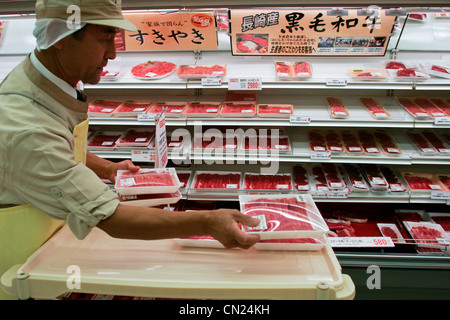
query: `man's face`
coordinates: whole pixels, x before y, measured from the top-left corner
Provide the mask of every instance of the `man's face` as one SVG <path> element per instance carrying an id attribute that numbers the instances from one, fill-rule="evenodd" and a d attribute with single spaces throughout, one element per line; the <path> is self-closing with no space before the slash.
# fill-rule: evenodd
<path id="1" fill-rule="evenodd" d="M 97 84 L 100 80 L 103 69 L 107 64 L 109 59 L 115 59 L 116 55 L 115 44 L 114 38 L 119 29 L 112 27 L 96 25 L 87 25 L 78 40 L 70 35 L 61 41 L 64 41 L 60 57 L 60 61 L 63 68 L 63 72 L 67 82 L 76 84 L 80 80 L 84 83 L 93 84 Z"/>

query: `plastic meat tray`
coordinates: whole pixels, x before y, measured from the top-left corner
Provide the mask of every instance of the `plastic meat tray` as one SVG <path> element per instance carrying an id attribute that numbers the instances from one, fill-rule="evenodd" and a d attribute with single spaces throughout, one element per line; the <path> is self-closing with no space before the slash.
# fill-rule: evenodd
<path id="1" fill-rule="evenodd" d="M 145 80 L 154 80 L 163 78 L 173 73 L 176 69 L 176 64 L 166 61 L 147 61 L 149 62 L 139 64 L 131 68 L 131 74 L 138 79 Z"/>
<path id="2" fill-rule="evenodd" d="M 148 113 L 162 113 L 165 107 L 166 111 L 166 117 L 168 118 L 172 118 L 179 117 L 183 114 L 185 109 L 188 104 L 188 102 L 166 102 L 158 101 L 160 102 L 155 102 L 151 108 L 150 109 Z"/>
<path id="3" fill-rule="evenodd" d="M 218 64 L 214 65 L 179 65 L 177 72 L 177 76 L 183 79 L 195 79 L 209 77 L 222 77 L 226 76 L 227 70 L 226 65 L 221 65 Z"/>
<path id="4" fill-rule="evenodd" d="M 258 104 L 257 107 L 257 113 L 259 117 L 265 117 L 274 118 L 272 117 L 281 118 L 287 118 L 291 115 L 293 114 L 294 108 L 292 104 Z"/>
<path id="5" fill-rule="evenodd" d="M 220 111 L 222 103 L 220 102 L 202 102 L 196 101 L 194 102 L 190 102 L 186 108 L 185 113 L 188 118 L 193 117 L 217 117 Z"/>
<path id="6" fill-rule="evenodd" d="M 154 101 L 125 101 L 117 108 L 113 111 L 111 115 L 114 117 L 137 117 L 139 113 L 140 114 L 147 113 L 152 105 Z"/>
<path id="7" fill-rule="evenodd" d="M 323 236 L 329 231 L 328 227 L 321 214 L 310 195 L 240 195 L 239 198 L 241 212 L 245 214 L 260 219 L 260 224 L 256 227 L 249 227 L 242 224 L 242 228 L 245 232 L 258 234 L 261 240 L 272 239 L 284 239 L 311 238 Z"/>
<path id="8" fill-rule="evenodd" d="M 122 104 L 122 101 L 96 99 L 90 102 L 89 101 L 88 109 L 88 113 L 90 116 L 97 117 L 110 117 L 115 110 Z"/>
<path id="9" fill-rule="evenodd" d="M 169 204 L 173 204 L 177 202 L 181 199 L 181 194 L 178 190 L 174 193 L 170 193 L 160 194 L 162 193 L 154 194 L 149 194 L 127 195 L 119 195 L 119 198 L 122 203 L 127 205 L 151 207 Z"/>

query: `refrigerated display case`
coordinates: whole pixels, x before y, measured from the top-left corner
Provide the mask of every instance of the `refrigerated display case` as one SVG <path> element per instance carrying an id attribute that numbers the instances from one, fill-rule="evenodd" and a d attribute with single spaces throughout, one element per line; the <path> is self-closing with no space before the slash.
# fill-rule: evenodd
<path id="1" fill-rule="evenodd" d="M 266 1 L 246 3 L 191 3 L 180 6 L 176 3 L 143 3 L 139 1 L 124 1 L 124 9 L 153 9 L 204 10 L 215 14 L 218 45 L 216 50 L 194 51 L 118 51 L 117 58 L 109 63 L 108 68 L 118 76 L 106 78 L 96 85 L 85 85 L 85 91 L 91 99 L 121 101 L 140 100 L 197 106 L 207 104 L 203 112 L 187 113 L 185 108 L 165 121 L 171 136 L 182 136 L 183 146 L 169 151 L 170 165 L 179 171 L 188 170 L 193 176 L 210 171 L 227 173 L 256 174 L 276 168 L 276 173 L 289 177 L 290 184 L 281 181 L 274 190 L 247 190 L 242 187 L 216 190 L 195 187 L 193 178 L 180 190 L 182 195 L 181 205 L 196 201 L 213 201 L 222 206 L 236 207 L 240 196 L 251 193 L 304 194 L 312 196 L 335 236 L 330 233 L 328 239 L 345 274 L 349 274 L 356 285 L 356 298 L 394 297 L 402 290 L 401 298 L 417 297 L 427 291 L 430 297 L 448 297 L 450 260 L 450 246 L 444 234 L 433 239 L 439 245 L 424 251 L 401 218 L 401 210 L 423 210 L 428 223 L 437 223 L 430 216 L 449 217 L 450 189 L 448 182 L 450 158 L 448 134 L 450 123 L 448 114 L 450 81 L 445 75 L 450 65 L 450 9 L 438 1 L 424 8 L 412 1 L 401 5 L 390 1 L 386 6 L 396 18 L 384 55 L 367 56 L 299 55 L 232 55 L 229 24 L 229 9 L 260 7 L 280 8 Z M 33 14 L 0 18 L 7 22 L 0 49 L 0 71 L 2 77 L 34 47 L 34 38 L 18 43 L 15 34 L 31 34 L 34 19 Z M 204 66 L 210 70 L 212 66 L 223 66 L 211 77 L 186 75 L 174 69 L 160 77 L 148 76 L 144 79 L 137 78 L 130 70 L 149 61 L 168 61 L 178 66 Z M 131 128 L 154 128 L 154 117 L 118 116 L 90 116 L 90 128 L 96 132 L 125 132 Z M 132 147 L 90 148 L 95 154 L 111 160 L 128 159 L 140 161 L 143 166 L 153 167 L 154 159 L 151 154 L 146 162 L 136 157 Z M 381 267 L 382 289 L 369 289 L 367 285 L 368 268 L 374 265 Z M 277 138 L 288 137 L 287 144 L 278 143 L 271 148 L 261 148 L 257 141 L 272 132 Z M 244 134 L 248 141 L 240 144 L 233 140 L 220 142 L 220 149 L 213 137 L 222 137 L 227 128 L 239 137 Z M 253 105 L 254 109 L 240 109 L 239 115 L 220 112 L 224 105 L 231 107 L 231 101 Z M 423 149 L 416 137 L 436 135 L 440 146 Z M 235 91 L 234 80 L 256 80 L 256 90 Z M 277 109 L 274 116 L 259 114 L 257 106 L 290 106 L 285 113 Z M 415 100 L 423 97 L 442 113 L 426 112 Z M 292 76 L 294 65 L 307 63 L 307 76 Z M 420 73 L 401 75 L 397 71 L 414 68 Z M 369 242 L 369 238 L 391 239 L 392 243 Z M 427 177 L 433 182 L 424 187 L 418 184 Z M 403 98 L 413 101 L 413 109 L 404 105 Z M 390 229 L 400 233 L 401 239 L 391 236 Z M 2 12 L 18 10 L 11 5 Z M 299 7 L 287 0 L 286 7 Z M 306 9 L 319 4 L 304 3 Z M 366 9 L 370 5 L 363 3 L 358 8 Z M 248 148 L 254 136 L 254 148 Z M 335 10 L 324 5 L 323 10 Z"/>

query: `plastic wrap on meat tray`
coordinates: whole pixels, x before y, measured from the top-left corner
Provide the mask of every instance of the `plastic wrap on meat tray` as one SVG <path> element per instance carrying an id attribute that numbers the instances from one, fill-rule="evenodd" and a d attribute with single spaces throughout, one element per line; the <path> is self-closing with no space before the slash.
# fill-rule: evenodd
<path id="1" fill-rule="evenodd" d="M 359 154 L 364 152 L 364 150 L 358 138 L 353 131 L 347 130 L 343 130 L 345 131 L 341 131 L 341 133 L 342 141 L 345 147 L 346 152 L 353 154 Z"/>
<path id="2" fill-rule="evenodd" d="M 251 151 L 256 152 L 262 150 L 276 150 L 282 153 L 290 152 L 292 150 L 289 136 L 283 135 L 277 137 L 269 135 L 260 134 L 256 135 L 246 136 L 241 140 L 242 144 L 240 147 L 241 150 Z"/>
<path id="3" fill-rule="evenodd" d="M 395 156 L 401 155 L 402 153 L 401 149 L 398 146 L 391 135 L 387 130 L 379 129 L 377 129 L 373 131 L 373 135 L 374 135 L 378 143 L 385 154 Z"/>
<path id="4" fill-rule="evenodd" d="M 162 113 L 165 108 L 166 112 L 166 117 L 169 118 L 179 117 L 183 114 L 185 109 L 188 104 L 188 102 L 168 102 L 158 101 L 153 104 L 148 113 Z"/>
<path id="5" fill-rule="evenodd" d="M 203 102 L 195 101 L 193 102 L 189 102 L 189 103 L 185 110 L 185 113 L 187 117 L 217 117 L 220 111 L 222 103 L 220 102 Z"/>
<path id="6" fill-rule="evenodd" d="M 233 101 L 231 102 L 224 102 L 220 111 L 220 116 L 225 117 L 241 118 L 243 117 L 247 118 L 248 117 L 252 117 L 256 115 L 256 103 L 251 101 Z"/>
<path id="7" fill-rule="evenodd" d="M 323 134 L 320 130 L 308 130 L 308 135 L 310 150 L 314 152 L 326 152 L 329 150 L 328 149 L 325 138 Z"/>
<path id="8" fill-rule="evenodd" d="M 430 77 L 426 72 L 424 68 L 420 64 L 412 62 L 389 61 L 385 61 L 385 69 L 388 70 L 389 76 L 399 81 L 420 81 L 429 79 Z"/>
<path id="9" fill-rule="evenodd" d="M 442 183 L 439 179 L 437 175 L 433 174 L 425 173 L 418 173 L 402 172 L 403 177 L 407 182 L 412 192 L 420 192 L 427 191 L 425 192 L 438 191 L 449 191 Z"/>
<path id="10" fill-rule="evenodd" d="M 411 98 L 405 97 L 397 97 L 397 100 L 399 104 L 405 108 L 408 113 L 409 113 L 415 118 L 419 120 L 426 120 L 431 118 L 432 116 L 425 110 L 421 107 L 416 104 Z"/>
<path id="11" fill-rule="evenodd" d="M 449 236 L 450 234 L 450 213 L 432 212 L 430 212 L 428 213 L 433 222 L 438 224 L 446 231 Z"/>
<path id="12" fill-rule="evenodd" d="M 441 154 L 449 154 L 450 152 L 450 144 L 448 143 L 435 132 L 433 131 L 428 130 L 424 130 L 423 132 L 422 130 L 422 134 L 437 151 Z"/>
<path id="13" fill-rule="evenodd" d="M 436 106 L 444 112 L 446 116 L 450 116 L 450 103 L 446 103 L 444 99 L 439 98 L 435 97 L 430 97 L 432 98 L 429 98 Z"/>
<path id="14" fill-rule="evenodd" d="M 164 78 L 172 73 L 176 70 L 176 64 L 166 61 L 149 61 L 133 66 L 131 70 L 131 74 L 135 77 L 142 80 L 152 80 Z"/>
<path id="15" fill-rule="evenodd" d="M 298 191 L 309 191 L 310 189 L 309 181 L 308 172 L 305 167 L 304 167 L 300 165 L 295 165 L 293 168 L 292 178 L 293 178 L 294 185 L 294 189 Z"/>
<path id="16" fill-rule="evenodd" d="M 442 185 L 448 190 L 450 190 L 450 174 L 437 174 L 438 178 Z"/>
<path id="17" fill-rule="evenodd" d="M 120 137 L 117 141 L 117 147 L 147 147 L 150 143 L 154 135 L 154 129 L 135 128 L 137 129 L 130 129 L 125 132 L 123 136 Z"/>
<path id="18" fill-rule="evenodd" d="M 256 103 L 257 101 L 257 97 L 256 93 L 249 91 L 245 91 L 234 90 L 230 91 L 227 91 L 225 95 L 224 102 L 237 101 L 246 101 L 244 102 L 252 101 Z"/>
<path id="19" fill-rule="evenodd" d="M 244 190 L 251 191 L 249 190 L 267 191 L 265 190 L 278 191 L 292 191 L 292 179 L 291 175 L 287 173 L 273 174 L 266 174 L 246 173 L 244 177 Z"/>
<path id="20" fill-rule="evenodd" d="M 336 131 L 332 130 L 327 130 L 322 132 L 327 146 L 327 149 L 333 153 L 341 153 L 345 152 L 345 148 L 340 134 Z"/>
<path id="21" fill-rule="evenodd" d="M 352 69 L 348 70 L 349 75 L 355 80 L 367 80 L 371 81 L 378 80 L 382 80 L 386 79 L 389 75 L 387 71 L 385 69 L 377 68 L 363 68 L 359 69 Z"/>
<path id="22" fill-rule="evenodd" d="M 261 240 L 270 239 L 288 239 L 303 238 L 320 237 L 328 232 L 328 228 L 325 222 L 310 195 L 240 195 L 239 200 L 242 213 L 260 219 L 260 224 L 256 227 L 249 227 L 242 224 L 242 229 L 246 232 L 259 234 Z"/>
<path id="23" fill-rule="evenodd" d="M 331 118 L 342 119 L 347 118 L 349 117 L 349 113 L 341 98 L 333 97 L 328 97 L 327 100 L 330 111 L 330 114 Z"/>
<path id="24" fill-rule="evenodd" d="M 361 97 L 360 100 L 361 102 L 367 109 L 374 118 L 377 119 L 381 120 L 388 119 L 392 116 L 391 115 L 375 98 L 371 97 Z"/>
<path id="25" fill-rule="evenodd" d="M 294 109 L 292 104 L 258 104 L 257 107 L 257 113 L 259 117 L 267 117 L 274 118 L 272 117 L 281 118 L 286 118 L 290 116 L 293 112 Z"/>
<path id="26" fill-rule="evenodd" d="M 381 154 L 381 150 L 373 134 L 370 130 L 358 130 L 358 132 L 356 133 L 361 145 L 366 153 L 373 155 L 377 155 Z"/>
<path id="27" fill-rule="evenodd" d="M 344 168 L 346 173 L 345 180 L 346 178 L 348 182 L 347 184 L 351 190 L 352 192 L 357 191 L 369 191 L 370 189 L 368 184 L 365 178 L 364 178 L 360 168 L 356 165 L 346 164 L 344 164 Z"/>
<path id="28" fill-rule="evenodd" d="M 437 106 L 430 100 L 426 97 L 414 97 L 413 100 L 416 105 L 420 107 L 433 117 L 444 117 L 446 114 Z"/>
<path id="29" fill-rule="evenodd" d="M 424 67 L 425 71 L 430 75 L 431 75 L 443 78 L 450 79 L 450 66 L 448 65 L 439 64 L 435 64 L 427 63 L 429 64 L 425 64 Z"/>
<path id="30" fill-rule="evenodd" d="M 407 131 L 407 136 L 420 152 L 426 154 L 437 154 L 438 152 L 433 146 L 420 132 L 416 131 Z"/>
<path id="31" fill-rule="evenodd" d="M 147 113 L 154 102 L 150 100 L 151 101 L 125 101 L 117 108 L 113 111 L 112 116 L 115 117 L 136 117 L 140 114 Z"/>
<path id="32" fill-rule="evenodd" d="M 279 61 L 275 61 L 275 71 L 278 79 L 283 80 L 302 80 L 310 78 L 312 75 L 312 68 L 310 63 L 302 61 L 293 62 Z"/>
<path id="33" fill-rule="evenodd" d="M 115 190 L 122 195 L 132 195 L 158 193 L 174 193 L 180 189 L 180 183 L 177 174 L 174 168 L 160 168 L 158 169 L 142 169 L 136 173 L 126 170 L 119 170 L 116 177 Z"/>
<path id="34" fill-rule="evenodd" d="M 239 172 L 217 172 L 197 171 L 194 176 L 191 186 L 191 190 L 212 190 L 221 192 L 228 191 L 236 191 L 241 189 L 242 174 Z"/>
<path id="35" fill-rule="evenodd" d="M 177 170 L 177 175 L 180 182 L 180 189 L 184 189 L 189 187 L 190 185 L 191 178 L 192 174 L 191 171 L 183 170 Z"/>
<path id="36" fill-rule="evenodd" d="M 176 73 L 179 78 L 186 79 L 195 79 L 209 77 L 222 77 L 226 76 L 227 71 L 226 65 L 221 65 L 218 64 L 214 65 L 180 65 Z"/>
<path id="37" fill-rule="evenodd" d="M 407 229 L 411 236 L 417 244 L 418 248 L 421 247 L 431 249 L 436 249 L 432 252 L 437 252 L 446 250 L 450 244 L 450 238 L 440 224 L 429 222 L 419 222 L 407 221 L 405 224 Z"/>
<path id="38" fill-rule="evenodd" d="M 173 204 L 177 202 L 181 199 L 181 194 L 178 190 L 174 193 L 160 193 L 150 194 L 128 195 L 120 195 L 119 193 L 119 198 L 121 202 L 127 205 L 152 207 L 157 206 L 169 204 Z"/>
<path id="39" fill-rule="evenodd" d="M 403 192 L 407 191 L 407 189 L 405 183 L 401 180 L 403 180 L 400 174 L 396 172 L 392 169 L 388 167 L 384 166 L 379 167 L 386 180 L 387 181 L 389 186 L 389 190 L 392 192 Z"/>
<path id="40" fill-rule="evenodd" d="M 380 169 L 378 165 L 372 164 L 366 164 L 362 165 L 363 172 L 369 183 L 373 191 L 388 191 L 389 185 Z"/>
<path id="41" fill-rule="evenodd" d="M 327 182 L 327 186 L 329 190 L 342 190 L 346 188 L 346 184 L 340 172 L 339 168 L 335 165 L 330 163 L 325 163 L 327 164 L 321 164 Z"/>
<path id="42" fill-rule="evenodd" d="M 89 103 L 88 108 L 88 112 L 89 116 L 98 117 L 110 117 L 114 111 L 115 110 L 122 104 L 122 101 L 96 99 L 90 102 Z"/>
<path id="43" fill-rule="evenodd" d="M 392 223 L 377 223 L 377 225 L 382 235 L 386 237 L 390 237 L 394 243 L 406 243 L 405 239 L 404 239 L 399 230 L 396 224 Z"/>

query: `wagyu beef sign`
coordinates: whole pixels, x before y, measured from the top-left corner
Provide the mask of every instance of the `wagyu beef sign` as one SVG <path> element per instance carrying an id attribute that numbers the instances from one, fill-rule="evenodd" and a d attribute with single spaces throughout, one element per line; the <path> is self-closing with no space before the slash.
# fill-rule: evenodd
<path id="1" fill-rule="evenodd" d="M 231 24 L 231 46 L 233 55 L 329 55 L 336 56 L 359 55 L 384 55 L 386 50 L 396 17 L 386 15 L 386 10 L 376 10 L 348 9 L 341 12 L 325 9 L 307 9 L 303 8 L 273 9 L 236 9 L 230 10 Z"/>

